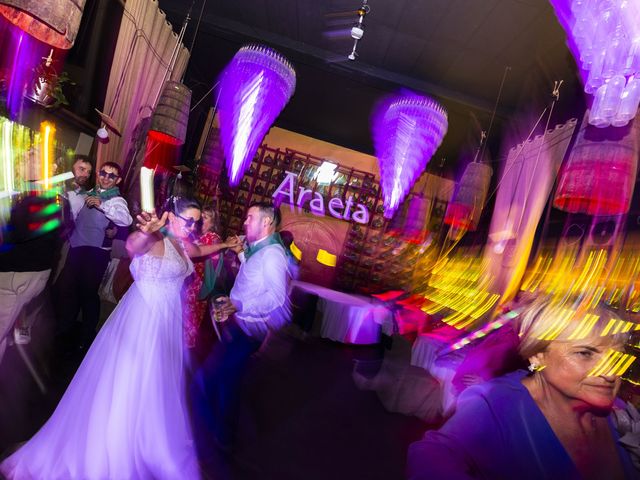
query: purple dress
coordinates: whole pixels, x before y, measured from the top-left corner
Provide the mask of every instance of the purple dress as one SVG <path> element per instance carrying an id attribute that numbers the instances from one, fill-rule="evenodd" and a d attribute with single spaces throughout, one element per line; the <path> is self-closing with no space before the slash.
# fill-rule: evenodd
<path id="1" fill-rule="evenodd" d="M 199 478 L 195 449 L 187 413 L 184 390 L 183 341 L 180 293 L 184 278 L 193 271 L 192 263 L 165 238 L 163 257 L 148 254 L 132 259 L 131 270 L 135 281 L 106 322 L 96 338 L 52 416 L 36 435 L 0 465 L 0 472 L 10 479 L 84 480 L 183 479 Z"/>
<path id="2" fill-rule="evenodd" d="M 581 477 L 575 465 L 521 380 L 526 375 L 526 371 L 518 371 L 467 389 L 459 397 L 456 413 L 438 430 L 427 432 L 424 438 L 409 447 L 407 472 L 409 480 L 459 480 L 478 479 L 497 480 L 502 479 L 535 480 L 550 479 L 577 480 Z M 636 479 L 640 477 L 624 447 L 617 443 L 617 449 L 626 479 Z M 611 426 L 613 439 L 618 441 L 619 435 Z"/>

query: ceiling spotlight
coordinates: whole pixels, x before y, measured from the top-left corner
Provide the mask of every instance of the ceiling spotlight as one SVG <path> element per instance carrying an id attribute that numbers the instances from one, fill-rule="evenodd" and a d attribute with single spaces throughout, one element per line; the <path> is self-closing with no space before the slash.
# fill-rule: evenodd
<path id="1" fill-rule="evenodd" d="M 368 0 L 363 0 L 363 5 L 359 8 L 357 12 L 358 16 L 358 20 L 351 30 L 351 36 L 354 40 L 352 51 L 348 56 L 348 60 L 355 60 L 357 55 L 357 51 L 356 53 L 358 43 L 362 38 L 364 34 L 364 17 L 370 12 L 370 8 L 367 3 Z"/>

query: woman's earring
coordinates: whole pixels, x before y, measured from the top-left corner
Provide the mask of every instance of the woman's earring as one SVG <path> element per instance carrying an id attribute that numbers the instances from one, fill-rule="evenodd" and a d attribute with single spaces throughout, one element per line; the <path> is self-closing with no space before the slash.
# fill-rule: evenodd
<path id="1" fill-rule="evenodd" d="M 538 372 L 539 372 L 544 369 L 544 366 L 542 366 L 538 364 L 531 363 L 528 367 L 528 370 L 533 373 Z"/>

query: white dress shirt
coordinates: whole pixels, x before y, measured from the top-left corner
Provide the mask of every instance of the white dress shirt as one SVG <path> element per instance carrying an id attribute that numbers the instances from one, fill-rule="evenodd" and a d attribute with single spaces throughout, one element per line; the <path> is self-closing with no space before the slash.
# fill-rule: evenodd
<path id="1" fill-rule="evenodd" d="M 73 219 L 75 221 L 80 211 L 84 205 L 87 194 L 84 190 L 77 189 L 75 190 L 71 190 L 67 192 L 67 196 L 69 204 Z"/>
<path id="2" fill-rule="evenodd" d="M 235 315 L 237 323 L 247 335 L 258 340 L 263 340 L 269 329 L 276 330 L 280 328 L 291 320 L 291 306 L 289 298 L 289 286 L 291 278 L 288 259 L 283 247 L 279 244 L 271 244 L 260 249 L 242 263 L 230 294 L 231 300 L 237 310 Z M 253 246 L 264 240 L 257 241 Z"/>

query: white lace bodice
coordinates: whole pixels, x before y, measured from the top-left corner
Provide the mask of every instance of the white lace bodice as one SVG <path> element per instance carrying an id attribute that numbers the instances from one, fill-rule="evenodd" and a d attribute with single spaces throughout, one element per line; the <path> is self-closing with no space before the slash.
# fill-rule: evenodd
<path id="1" fill-rule="evenodd" d="M 156 287 L 160 290 L 166 291 L 167 288 L 180 290 L 185 278 L 193 272 L 193 265 L 184 251 L 182 255 L 177 251 L 170 239 L 166 237 L 163 239 L 164 245 L 164 253 L 163 257 L 152 255 L 148 253 L 134 258 L 131 263 L 130 270 L 135 281 L 138 285 L 145 284 Z"/>

